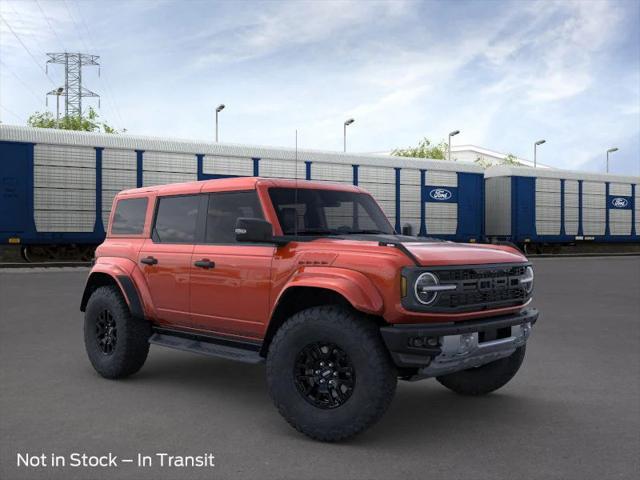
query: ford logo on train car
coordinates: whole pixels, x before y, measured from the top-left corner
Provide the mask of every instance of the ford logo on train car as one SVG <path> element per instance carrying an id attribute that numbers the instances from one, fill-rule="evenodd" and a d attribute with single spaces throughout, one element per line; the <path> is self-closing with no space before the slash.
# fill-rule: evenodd
<path id="1" fill-rule="evenodd" d="M 452 195 L 452 192 L 446 189 L 442 188 L 435 188 L 437 189 L 433 189 L 429 192 L 429 196 L 433 199 L 439 201 L 445 201 L 451 199 Z"/>
<path id="2" fill-rule="evenodd" d="M 629 205 L 629 201 L 625 198 L 620 197 L 616 197 L 611 200 L 611 205 L 615 208 L 625 208 Z"/>

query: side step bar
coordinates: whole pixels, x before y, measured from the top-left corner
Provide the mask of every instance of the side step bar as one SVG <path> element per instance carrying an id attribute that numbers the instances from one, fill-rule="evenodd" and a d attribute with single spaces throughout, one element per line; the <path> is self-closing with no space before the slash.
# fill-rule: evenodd
<path id="1" fill-rule="evenodd" d="M 200 335 L 174 330 L 156 329 L 149 340 L 149 343 L 180 350 L 254 364 L 263 363 L 265 359 L 259 354 L 260 344 L 239 342 L 222 338 L 205 335 Z"/>

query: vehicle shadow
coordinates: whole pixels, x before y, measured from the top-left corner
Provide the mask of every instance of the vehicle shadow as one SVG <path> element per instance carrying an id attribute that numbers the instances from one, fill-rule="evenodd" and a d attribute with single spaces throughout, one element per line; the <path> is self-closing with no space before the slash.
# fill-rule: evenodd
<path id="1" fill-rule="evenodd" d="M 481 442 L 488 428 L 520 429 L 538 425 L 548 419 L 548 411 L 554 411 L 562 416 L 562 409 L 569 409 L 567 405 L 524 393 L 521 388 L 506 386 L 503 390 L 481 397 L 467 397 L 455 394 L 432 379 L 418 382 L 399 382 L 396 395 L 389 409 L 378 424 L 368 432 L 340 444 L 355 446 L 377 446 L 400 450 L 419 440 L 424 444 L 437 443 L 444 436 L 477 436 L 477 441 Z M 171 352 L 153 352 L 155 357 L 135 377 L 135 381 L 170 389 L 179 385 L 183 392 L 188 391 L 191 397 L 204 398 L 221 406 L 232 403 L 235 408 L 246 408 L 248 413 L 256 409 L 265 410 L 265 405 L 272 406 L 268 393 L 264 365 L 251 365 L 218 359 Z M 269 429 L 272 435 L 290 437 L 298 441 L 313 441 L 292 430 L 273 408 L 272 415 L 267 413 L 260 421 L 264 423 L 259 427 Z"/>
<path id="2" fill-rule="evenodd" d="M 532 398 L 514 393 L 506 386 L 504 390 L 480 397 L 471 397 L 455 394 L 439 384 L 434 378 L 414 385 L 399 383 L 397 393 L 391 406 L 376 428 L 361 438 L 356 437 L 351 443 L 361 445 L 384 444 L 392 448 L 402 449 L 418 440 L 424 444 L 436 444 L 446 437 L 459 437 L 466 436 L 468 440 L 477 437 L 477 442 L 483 442 L 487 431 L 496 431 L 496 427 L 506 429 L 526 429 L 527 425 L 537 424 L 545 418 L 545 411 L 549 408 L 555 408 L 539 398 Z"/>
<path id="3" fill-rule="evenodd" d="M 131 378 L 132 381 L 152 384 L 159 387 L 180 385 L 181 388 L 188 389 L 192 395 L 205 394 L 209 398 L 227 398 L 235 401 L 245 397 L 248 401 L 255 399 L 255 403 L 259 403 L 269 398 L 266 388 L 265 370 L 264 365 L 256 365 L 244 363 L 185 352 L 180 352 L 162 348 L 152 348 L 147 362 L 141 371 Z M 252 408 L 251 402 L 247 407 Z"/>

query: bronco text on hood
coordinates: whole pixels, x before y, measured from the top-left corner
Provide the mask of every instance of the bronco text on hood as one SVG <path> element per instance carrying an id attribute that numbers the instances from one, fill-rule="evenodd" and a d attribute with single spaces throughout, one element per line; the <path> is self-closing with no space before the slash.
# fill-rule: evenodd
<path id="1" fill-rule="evenodd" d="M 82 297 L 81 310 L 85 312 L 84 337 L 88 356 L 97 373 L 107 378 L 122 378 L 135 373 L 144 365 L 151 344 L 252 363 L 266 362 L 268 387 L 277 409 L 294 428 L 316 440 L 331 441 L 346 439 L 370 427 L 384 414 L 394 395 L 398 378 L 406 380 L 433 378 L 452 391 L 465 395 L 483 395 L 505 386 L 520 368 L 537 311 L 530 307 L 534 281 L 533 267 L 517 249 L 506 246 L 462 244 L 397 235 L 375 200 L 359 187 L 316 182 L 254 178 L 233 178 L 136 189 L 120 192 L 114 201 L 106 240 L 99 248 Z"/>

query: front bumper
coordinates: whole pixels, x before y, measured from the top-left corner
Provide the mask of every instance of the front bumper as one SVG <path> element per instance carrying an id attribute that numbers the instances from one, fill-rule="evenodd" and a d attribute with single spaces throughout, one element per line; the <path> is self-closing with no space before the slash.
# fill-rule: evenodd
<path id="1" fill-rule="evenodd" d="M 418 369 L 412 379 L 433 377 L 483 365 L 511 355 L 516 349 L 525 344 L 530 334 L 531 326 L 537 321 L 539 313 L 535 308 L 527 308 L 517 313 L 488 319 L 451 323 L 399 325 L 387 326 L 380 329 L 384 341 L 396 365 L 402 368 Z"/>

